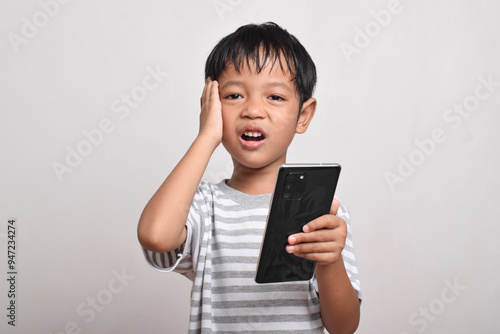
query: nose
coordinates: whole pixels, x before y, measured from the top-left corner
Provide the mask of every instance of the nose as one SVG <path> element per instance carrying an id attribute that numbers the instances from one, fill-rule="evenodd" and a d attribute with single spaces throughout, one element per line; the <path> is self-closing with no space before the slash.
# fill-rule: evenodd
<path id="1" fill-rule="evenodd" d="M 261 101 L 256 97 L 249 97 L 243 107 L 242 114 L 241 112 L 241 117 L 253 119 L 258 118 L 264 118 L 265 116 L 265 110 L 264 103 Z"/>

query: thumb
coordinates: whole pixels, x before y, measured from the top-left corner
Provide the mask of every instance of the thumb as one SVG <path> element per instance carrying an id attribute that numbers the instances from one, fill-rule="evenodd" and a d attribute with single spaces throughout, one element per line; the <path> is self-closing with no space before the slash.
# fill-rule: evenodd
<path id="1" fill-rule="evenodd" d="M 332 204 L 330 210 L 330 214 L 335 215 L 337 214 L 340 203 L 339 202 L 337 199 L 334 199 L 332 202 Z"/>

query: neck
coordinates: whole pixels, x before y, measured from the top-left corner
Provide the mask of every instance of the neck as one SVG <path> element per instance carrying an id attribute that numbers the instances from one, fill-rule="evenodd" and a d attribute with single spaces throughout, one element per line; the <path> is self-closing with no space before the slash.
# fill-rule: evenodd
<path id="1" fill-rule="evenodd" d="M 273 193 L 278 166 L 286 162 L 286 158 L 281 161 L 276 161 L 273 163 L 264 167 L 258 168 L 250 168 L 242 165 L 233 159 L 234 169 L 231 177 L 227 183 L 232 188 L 244 193 L 255 195 L 260 194 Z"/>

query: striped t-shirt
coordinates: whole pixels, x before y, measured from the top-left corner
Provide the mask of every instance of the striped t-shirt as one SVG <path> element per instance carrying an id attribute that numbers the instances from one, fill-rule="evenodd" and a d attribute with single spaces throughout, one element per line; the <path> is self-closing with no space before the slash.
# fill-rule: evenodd
<path id="1" fill-rule="evenodd" d="M 189 333 L 230 333 L 234 332 L 255 333 L 323 333 L 317 284 L 315 277 L 308 281 L 265 284 L 256 284 L 254 278 L 271 198 L 271 194 L 251 195 L 240 192 L 230 187 L 223 181 L 217 184 L 202 180 L 198 188 L 189 211 L 187 222 L 187 240 L 179 249 L 164 253 L 157 253 L 144 249 L 144 253 L 148 262 L 156 269 L 181 273 L 193 281 L 190 316 Z M 353 287 L 361 299 L 361 292 L 353 248 L 348 212 L 341 203 L 337 214 L 347 222 L 348 232 L 345 248 L 342 253 L 345 266 Z"/>

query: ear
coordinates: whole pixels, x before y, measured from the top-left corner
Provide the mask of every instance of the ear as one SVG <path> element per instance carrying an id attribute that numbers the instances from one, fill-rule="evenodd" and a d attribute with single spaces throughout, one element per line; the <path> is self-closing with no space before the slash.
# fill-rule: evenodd
<path id="1" fill-rule="evenodd" d="M 311 98 L 304 102 L 301 110 L 299 116 L 296 127 L 296 133 L 300 134 L 304 133 L 307 129 L 315 113 L 317 102 L 315 98 Z"/>

